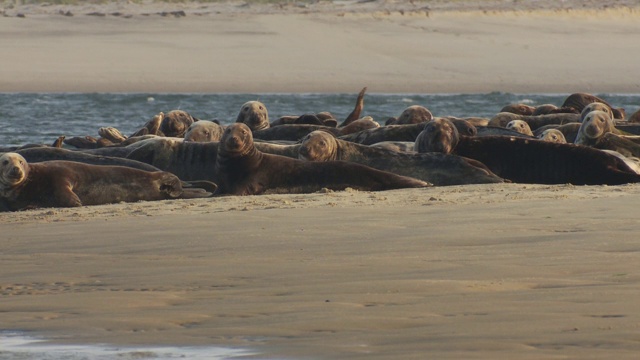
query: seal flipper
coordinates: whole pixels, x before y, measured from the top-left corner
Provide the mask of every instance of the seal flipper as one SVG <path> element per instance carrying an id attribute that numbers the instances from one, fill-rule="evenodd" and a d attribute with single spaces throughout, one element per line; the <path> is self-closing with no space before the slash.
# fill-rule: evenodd
<path id="1" fill-rule="evenodd" d="M 63 185 L 63 189 L 55 195 L 55 207 L 78 207 L 83 206 L 82 202 L 78 196 L 73 190 L 71 184 L 67 183 Z"/>
<path id="2" fill-rule="evenodd" d="M 215 193 L 218 187 L 217 184 L 214 183 L 210 181 L 202 180 L 199 180 L 195 181 L 182 181 L 182 184 L 183 190 L 189 189 L 193 189 L 198 188 L 211 193 Z"/>
<path id="3" fill-rule="evenodd" d="M 357 99 L 355 108 L 354 109 L 340 125 L 339 127 L 343 127 L 360 118 L 361 110 L 362 112 L 364 105 L 364 101 L 363 103 L 365 93 L 368 87 L 364 87 L 360 92 Z"/>

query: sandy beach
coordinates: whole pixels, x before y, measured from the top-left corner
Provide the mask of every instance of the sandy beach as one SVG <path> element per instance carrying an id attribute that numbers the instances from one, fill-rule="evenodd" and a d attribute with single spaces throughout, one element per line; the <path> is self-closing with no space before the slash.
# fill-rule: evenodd
<path id="1" fill-rule="evenodd" d="M 492 184 L 371 192 L 351 191 L 164 201 L 0 213 L 0 330 L 22 331 L 57 343 L 180 346 L 215 345 L 254 350 L 260 359 L 496 359 L 635 359 L 640 349 L 640 314 L 636 308 L 640 289 L 640 221 L 636 215 L 640 185 L 599 186 Z M 374 93 L 554 92 L 638 93 L 640 6 L 624 1 L 475 1 L 391 2 L 322 1 L 281 5 L 236 2 L 171 4 L 118 2 L 96 5 L 5 5 L 0 18 L 0 92 L 356 92 L 365 85 Z"/>

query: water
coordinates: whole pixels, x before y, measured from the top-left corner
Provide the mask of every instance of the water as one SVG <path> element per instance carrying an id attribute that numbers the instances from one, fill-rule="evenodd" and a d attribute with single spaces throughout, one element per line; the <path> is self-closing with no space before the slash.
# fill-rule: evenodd
<path id="1" fill-rule="evenodd" d="M 338 119 L 344 119 L 353 109 L 357 96 L 356 92 L 349 94 L 192 94 L 114 93 L 0 93 L 0 146 L 12 146 L 30 143 L 42 143 L 51 144 L 60 134 L 68 137 L 89 135 L 97 137 L 99 127 L 114 126 L 127 135 L 140 128 L 157 113 L 178 109 L 184 110 L 201 119 L 218 119 L 224 124 L 233 123 L 243 102 L 251 100 L 259 100 L 265 104 L 272 120 L 284 115 L 296 115 L 329 111 Z M 549 103 L 559 106 L 569 94 L 519 94 L 494 92 L 486 94 L 366 94 L 363 115 L 369 115 L 382 124 L 391 116 L 398 116 L 408 105 L 424 105 L 436 116 L 452 116 L 465 117 L 469 116 L 492 117 L 505 105 L 513 103 L 523 103 L 534 105 Z M 608 101 L 616 107 L 624 107 L 629 115 L 640 108 L 640 94 L 594 94 Z"/>
<path id="2" fill-rule="evenodd" d="M 49 344 L 42 341 L 17 332 L 0 332 L 0 360 L 12 360 L 16 359 L 33 360 L 123 360 L 143 359 L 164 360 L 174 359 L 211 360 L 231 359 L 257 354 L 246 350 L 216 347 L 172 347 L 168 346 L 154 347 L 149 346 L 127 347 L 120 347 L 104 345 L 71 345 Z"/>

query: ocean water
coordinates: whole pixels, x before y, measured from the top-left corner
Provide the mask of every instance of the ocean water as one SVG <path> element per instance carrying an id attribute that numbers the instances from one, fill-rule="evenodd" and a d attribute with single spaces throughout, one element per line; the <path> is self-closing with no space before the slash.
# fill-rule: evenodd
<path id="1" fill-rule="evenodd" d="M 0 360 L 13 360 L 17 359 L 28 360 L 137 360 L 145 359 L 154 360 L 187 359 L 194 360 L 213 360 L 232 359 L 257 354 L 254 352 L 241 349 L 203 346 L 193 347 L 147 346 L 139 346 L 135 347 L 102 345 L 70 345 L 50 344 L 41 339 L 37 339 L 18 332 L 0 332 Z"/>
<path id="2" fill-rule="evenodd" d="M 357 96 L 357 91 L 351 94 L 342 93 L 324 94 L 200 94 L 108 93 L 0 93 L 0 146 L 14 146 L 29 143 L 41 143 L 50 144 L 59 136 L 64 135 L 68 137 L 89 135 L 97 137 L 99 127 L 114 126 L 127 135 L 140 128 L 157 113 L 178 109 L 184 110 L 201 119 L 219 119 L 224 125 L 234 122 L 241 105 L 248 100 L 258 100 L 266 104 L 271 121 L 283 115 L 297 115 L 329 111 L 338 119 L 344 119 L 353 109 Z M 485 94 L 384 94 L 374 93 L 365 95 L 363 115 L 369 115 L 382 124 L 391 116 L 397 116 L 409 105 L 421 105 L 426 107 L 436 116 L 452 116 L 465 117 L 469 116 L 492 117 L 505 105 L 513 103 L 523 103 L 537 105 L 549 103 L 560 106 L 569 94 L 519 94 L 494 92 Z M 608 101 L 616 107 L 624 107 L 629 115 L 640 108 L 640 94 L 594 94 Z"/>

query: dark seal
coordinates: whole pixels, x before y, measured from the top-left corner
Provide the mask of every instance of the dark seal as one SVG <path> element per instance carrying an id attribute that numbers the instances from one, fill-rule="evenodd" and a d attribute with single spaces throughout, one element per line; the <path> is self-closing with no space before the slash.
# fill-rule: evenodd
<path id="1" fill-rule="evenodd" d="M 414 188 L 425 187 L 431 185 L 423 181 L 378 170 L 362 165 L 340 161 L 318 162 L 309 162 L 261 152 L 254 145 L 251 131 L 245 124 L 237 123 L 227 127 L 219 145 L 218 154 L 215 165 L 215 177 L 214 182 L 219 186 L 216 194 L 233 195 L 250 195 L 268 193 L 304 193 L 313 192 L 326 188 L 337 190 L 342 190 L 348 187 L 360 190 L 376 191 L 403 188 Z"/>

